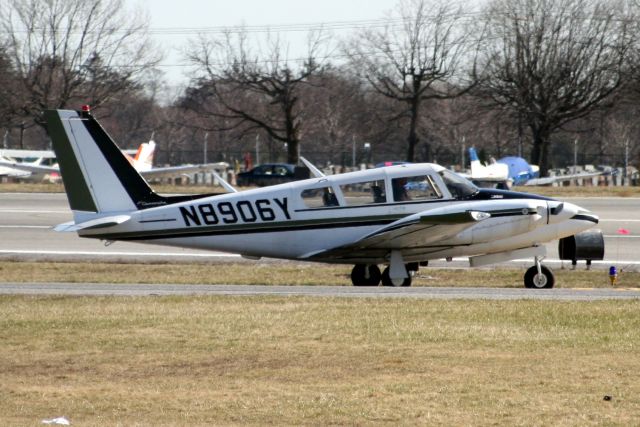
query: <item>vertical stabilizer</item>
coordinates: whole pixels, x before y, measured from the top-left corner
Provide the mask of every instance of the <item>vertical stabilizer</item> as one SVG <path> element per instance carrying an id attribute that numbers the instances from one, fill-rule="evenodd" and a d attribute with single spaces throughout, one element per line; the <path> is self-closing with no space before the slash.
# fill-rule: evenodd
<path id="1" fill-rule="evenodd" d="M 470 147 L 469 149 L 471 173 L 472 177 L 482 176 L 487 175 L 485 171 L 486 167 L 481 163 L 474 147 Z"/>
<path id="2" fill-rule="evenodd" d="M 133 160 L 133 164 L 136 170 L 140 172 L 144 172 L 149 171 L 153 168 L 153 158 L 156 146 L 155 142 L 151 140 L 147 143 L 142 143 L 139 147 L 137 152 Z"/>
<path id="3" fill-rule="evenodd" d="M 98 212 L 115 212 L 128 211 L 165 204 L 164 198 L 153 192 L 146 182 L 133 167 L 110 137 L 95 119 L 86 111 L 81 112 L 66 110 L 46 110 L 45 115 L 48 132 L 52 141 L 71 208 L 75 211 Z"/>

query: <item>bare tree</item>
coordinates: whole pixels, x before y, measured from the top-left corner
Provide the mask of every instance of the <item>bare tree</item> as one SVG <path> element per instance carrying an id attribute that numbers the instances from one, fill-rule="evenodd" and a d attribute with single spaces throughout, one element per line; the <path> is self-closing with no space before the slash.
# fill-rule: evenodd
<path id="1" fill-rule="evenodd" d="M 467 56 L 472 34 L 462 28 L 466 18 L 461 8 L 455 8 L 452 3 L 441 0 L 402 0 L 397 7 L 397 15 L 389 16 L 389 23 L 383 30 L 371 29 L 365 30 L 354 39 L 346 49 L 354 68 L 368 81 L 375 91 L 404 105 L 402 112 L 395 120 L 408 119 L 408 127 L 406 161 L 413 161 L 419 139 L 417 131 L 422 105 L 426 101 L 434 99 L 445 99 L 455 97 L 467 92 L 473 84 L 461 84 L 462 80 L 454 81 L 463 68 L 473 62 L 473 55 Z M 426 146 L 427 160 L 431 160 L 430 149 Z"/>
<path id="2" fill-rule="evenodd" d="M 16 77 L 14 70 L 3 49 L 0 46 L 0 130 L 11 125 L 13 113 L 12 108 L 16 94 L 12 89 L 15 84 Z"/>
<path id="3" fill-rule="evenodd" d="M 16 106 L 24 115 L 32 116 L 38 124 L 43 124 L 42 111 L 47 108 L 64 108 L 72 101 L 89 103 L 97 107 L 109 100 L 136 87 L 137 79 L 159 61 L 160 57 L 152 47 L 146 35 L 148 23 L 138 14 L 132 14 L 123 7 L 123 0 L 0 0 L 0 31 L 6 35 L 5 45 L 7 55 L 20 77 L 20 88 L 27 96 Z"/>
<path id="4" fill-rule="evenodd" d="M 314 33 L 309 34 L 306 58 L 299 60 L 288 59 L 288 45 L 277 38 L 268 38 L 266 46 L 262 49 L 263 55 L 254 54 L 245 30 L 240 28 L 227 33 L 221 39 L 209 40 L 203 38 L 188 54 L 190 61 L 195 64 L 203 75 L 196 82 L 191 92 L 197 92 L 198 96 L 190 96 L 191 107 L 199 113 L 213 118 L 218 129 L 232 129 L 243 128 L 248 132 L 255 132 L 257 128 L 267 133 L 270 137 L 287 145 L 287 161 L 294 164 L 298 163 L 300 137 L 301 117 L 300 91 L 302 86 L 310 83 L 311 78 L 322 68 L 316 56 L 323 43 L 322 34 Z"/>
<path id="5" fill-rule="evenodd" d="M 546 174 L 551 164 L 550 154 L 551 136 L 565 124 L 588 114 L 610 97 L 623 81 L 623 64 L 635 37 L 629 30 L 629 16 L 621 4 L 602 0 L 494 0 L 486 12 L 489 33 L 485 61 L 484 94 L 500 105 L 514 109 L 531 131 L 533 142 L 531 161 L 540 165 L 541 174 Z"/>

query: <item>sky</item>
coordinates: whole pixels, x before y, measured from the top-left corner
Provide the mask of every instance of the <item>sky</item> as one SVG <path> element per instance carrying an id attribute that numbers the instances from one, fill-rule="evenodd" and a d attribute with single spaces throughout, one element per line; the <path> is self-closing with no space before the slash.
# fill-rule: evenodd
<path id="1" fill-rule="evenodd" d="M 165 59 L 161 68 L 169 84 L 173 86 L 180 86 L 186 84 L 188 80 L 186 62 L 180 52 L 186 45 L 189 39 L 195 39 L 199 30 L 214 27 L 230 27 L 244 25 L 248 27 L 265 26 L 287 28 L 282 34 L 290 42 L 292 54 L 295 54 L 297 44 L 302 52 L 304 47 L 305 27 L 322 23 L 333 23 L 332 35 L 342 36 L 353 30 L 353 21 L 382 20 L 397 4 L 397 0 L 323 0 L 315 1 L 293 0 L 153 0 L 125 0 L 130 8 L 140 7 L 149 14 L 152 36 L 165 50 Z M 345 23 L 336 29 L 337 22 Z M 298 31 L 292 31 L 293 24 Z"/>

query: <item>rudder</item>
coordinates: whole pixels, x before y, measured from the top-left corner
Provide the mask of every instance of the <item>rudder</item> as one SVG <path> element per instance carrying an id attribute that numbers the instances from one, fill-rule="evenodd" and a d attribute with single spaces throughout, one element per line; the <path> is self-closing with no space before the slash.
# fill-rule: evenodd
<path id="1" fill-rule="evenodd" d="M 46 110 L 45 115 L 49 135 L 52 141 L 71 208 L 75 211 L 98 212 L 115 212 L 136 210 L 166 204 L 164 198 L 156 194 L 128 161 L 112 139 L 88 111 L 79 112 L 70 110 Z"/>

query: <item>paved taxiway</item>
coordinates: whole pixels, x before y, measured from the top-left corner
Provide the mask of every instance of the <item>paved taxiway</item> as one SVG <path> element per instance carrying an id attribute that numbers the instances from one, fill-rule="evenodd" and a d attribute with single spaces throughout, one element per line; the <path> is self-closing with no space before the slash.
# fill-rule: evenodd
<path id="1" fill-rule="evenodd" d="M 139 261 L 202 261 L 211 262 L 232 260 L 239 261 L 243 259 L 236 255 L 215 252 L 119 242 L 106 247 L 103 242 L 90 239 L 81 239 L 74 233 L 55 233 L 51 228 L 56 225 L 72 219 L 65 193 L 0 193 L 0 259 L 43 260 L 127 260 L 135 259 Z M 613 263 L 620 266 L 626 266 L 628 270 L 633 268 L 640 269 L 640 219 L 638 215 L 640 211 L 640 198 L 567 198 L 566 200 L 590 210 L 599 215 L 601 220 L 599 227 L 604 231 L 606 248 L 605 261 L 599 265 L 603 268 Z M 551 264 L 557 259 L 557 243 L 552 243 L 547 246 L 548 258 L 545 262 Z M 629 230 L 630 234 L 622 235 L 617 232 L 621 228 Z M 464 261 L 452 263 L 456 266 L 469 265 Z M 445 262 L 433 262 L 433 266 L 443 266 Z M 525 260 L 522 265 L 531 264 L 531 260 Z"/>
<path id="2" fill-rule="evenodd" d="M 442 299 L 471 299 L 504 300 L 529 299 L 544 300 L 585 301 L 620 299 L 640 299 L 640 289 L 562 289 L 536 290 L 520 288 L 493 288 L 431 287 L 394 288 L 380 287 L 370 288 L 346 286 L 269 286 L 247 285 L 175 285 L 153 284 L 125 284 L 49 283 L 0 283 L 0 294 L 43 295 L 104 296 L 156 296 L 179 295 L 216 295 L 239 296 L 295 296 L 318 297 L 375 298 Z"/>

